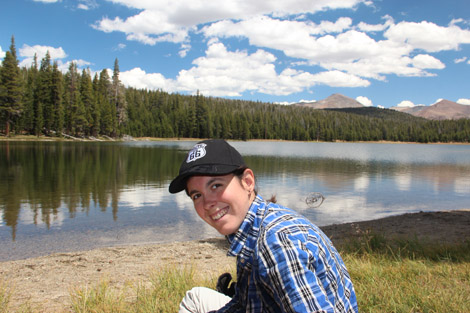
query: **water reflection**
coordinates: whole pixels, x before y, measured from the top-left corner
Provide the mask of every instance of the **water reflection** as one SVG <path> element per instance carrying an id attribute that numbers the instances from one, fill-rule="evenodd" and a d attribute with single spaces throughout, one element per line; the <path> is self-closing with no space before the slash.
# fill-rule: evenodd
<path id="1" fill-rule="evenodd" d="M 24 253 L 40 250 L 44 253 L 106 245 L 198 239 L 217 235 L 212 229 L 200 221 L 185 193 L 170 195 L 167 190 L 168 183 L 177 171 L 185 153 L 195 142 L 169 142 L 97 143 L 43 142 L 0 142 L 0 252 L 0 260 L 6 258 L 6 254 L 16 250 L 16 255 L 30 256 Z M 470 208 L 470 146 L 408 145 L 269 142 L 232 142 L 256 173 L 259 193 L 267 199 L 275 193 L 280 203 L 298 210 L 320 226 L 328 224 L 362 220 L 421 210 L 444 210 Z M 305 199 L 314 193 L 321 193 L 325 198 L 321 206 L 309 206 Z"/>

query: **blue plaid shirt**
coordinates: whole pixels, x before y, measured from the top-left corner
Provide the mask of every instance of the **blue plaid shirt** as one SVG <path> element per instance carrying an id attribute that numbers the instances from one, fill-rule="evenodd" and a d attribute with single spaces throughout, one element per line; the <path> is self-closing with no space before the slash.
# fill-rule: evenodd
<path id="1" fill-rule="evenodd" d="M 340 256 L 327 236 L 315 225 L 294 211 L 279 205 L 265 202 L 261 197 L 257 195 L 238 231 L 234 234 L 227 236 L 231 245 L 227 255 L 237 256 L 237 290 L 232 300 L 217 312 L 345 312 L 349 313 L 358 312 L 355 292 L 348 272 Z"/>

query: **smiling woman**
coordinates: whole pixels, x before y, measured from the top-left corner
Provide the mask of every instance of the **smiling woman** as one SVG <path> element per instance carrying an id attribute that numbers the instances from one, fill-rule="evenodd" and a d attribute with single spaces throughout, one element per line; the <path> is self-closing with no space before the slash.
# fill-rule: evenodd
<path id="1" fill-rule="evenodd" d="M 187 292 L 180 305 L 180 312 L 207 312 L 216 310 L 220 312 L 304 312 L 329 311 L 353 313 L 358 311 L 355 292 L 346 267 L 330 240 L 317 226 L 291 209 L 264 200 L 255 190 L 255 176 L 252 170 L 248 168 L 239 152 L 224 140 L 206 140 L 196 144 L 188 153 L 180 168 L 178 176 L 170 183 L 169 190 L 173 194 L 184 190 L 191 199 L 198 214 L 204 221 L 226 237 L 230 245 L 228 255 L 237 257 L 237 281 L 234 293 L 229 293 L 220 285 L 217 291 L 203 287 L 196 287 Z"/>

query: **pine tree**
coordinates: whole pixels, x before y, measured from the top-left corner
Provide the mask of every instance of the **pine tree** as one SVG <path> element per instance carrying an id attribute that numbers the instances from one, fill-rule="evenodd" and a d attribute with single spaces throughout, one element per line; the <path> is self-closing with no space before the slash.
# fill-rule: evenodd
<path id="1" fill-rule="evenodd" d="M 10 128 L 12 123 L 15 123 L 22 112 L 22 85 L 16 52 L 14 37 L 12 36 L 11 41 L 10 50 L 6 52 L 4 59 L 3 58 L 0 74 L 0 122 L 5 125 L 5 132 L 6 136 L 10 136 Z"/>
<path id="2" fill-rule="evenodd" d="M 121 83 L 119 77 L 120 72 L 119 68 L 118 59 L 116 58 L 115 60 L 112 81 L 112 92 L 113 90 L 112 98 L 112 103 L 114 104 L 116 112 L 116 117 L 117 127 L 116 131 L 123 126 L 123 125 L 127 120 L 127 103 L 125 97 L 125 88 Z"/>
<path id="3" fill-rule="evenodd" d="M 59 70 L 57 62 L 54 62 L 52 70 L 51 79 L 51 95 L 52 105 L 54 112 L 54 118 L 52 128 L 60 137 L 64 127 L 64 119 L 63 96 L 63 76 L 60 70 Z"/>
<path id="4" fill-rule="evenodd" d="M 71 134 L 78 135 L 82 135 L 83 133 L 86 122 L 85 115 L 85 110 L 80 98 L 80 89 L 79 82 L 80 84 L 80 79 L 76 64 L 72 62 L 66 75 L 65 93 L 66 119 L 66 125 L 67 131 Z"/>
<path id="5" fill-rule="evenodd" d="M 112 135 L 114 131 L 114 126 L 116 118 L 115 109 L 111 103 L 111 99 L 112 91 L 110 80 L 107 70 L 102 70 L 99 78 L 97 90 L 98 96 L 98 105 L 100 109 L 100 130 L 101 134 L 106 135 Z"/>
<path id="6" fill-rule="evenodd" d="M 80 90 L 81 102 L 84 108 L 85 114 L 85 121 L 86 123 L 84 127 L 84 131 L 86 135 L 90 135 L 94 127 L 95 122 L 93 116 L 93 110 L 96 108 L 95 101 L 93 94 L 93 87 L 91 78 L 89 70 L 87 71 L 84 69 L 81 76 Z"/>
<path id="7" fill-rule="evenodd" d="M 37 76 L 38 72 L 37 55 L 35 54 L 33 59 L 33 63 L 29 69 L 23 69 L 24 73 L 25 89 L 23 97 L 24 108 L 23 113 L 21 117 L 21 124 L 26 132 L 30 134 L 34 134 L 35 123 L 34 106 L 34 98 L 36 87 Z"/>
<path id="8" fill-rule="evenodd" d="M 54 121 L 54 110 L 51 96 L 52 82 L 52 71 L 51 60 L 49 52 L 47 51 L 46 56 L 42 59 L 38 75 L 38 79 L 36 87 L 36 92 L 35 97 L 37 102 L 36 103 L 38 109 L 36 114 L 41 114 L 42 111 L 42 117 L 36 117 L 41 121 L 40 126 L 36 128 L 36 133 L 38 136 L 43 128 L 46 135 L 50 133 L 49 132 L 52 128 Z"/>

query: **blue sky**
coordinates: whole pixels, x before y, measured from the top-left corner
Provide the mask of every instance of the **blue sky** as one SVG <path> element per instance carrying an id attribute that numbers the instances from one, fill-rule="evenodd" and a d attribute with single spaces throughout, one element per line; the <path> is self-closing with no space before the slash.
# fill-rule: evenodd
<path id="1" fill-rule="evenodd" d="M 383 107 L 423 105 L 431 105 L 441 98 L 470 105 L 470 1 L 464 0 L 229 0 L 4 0 L 0 14 L 0 60 L 10 46 L 11 35 L 14 35 L 20 66 L 30 66 L 35 53 L 40 61 L 47 50 L 65 72 L 70 61 L 76 62 L 79 68 L 89 68 L 93 74 L 107 68 L 112 69 L 115 59 L 119 59 L 120 77 L 124 85 L 193 95 L 199 90 L 203 95 L 220 97 L 281 103 L 321 100 L 337 92 L 358 100 L 364 104 Z"/>

